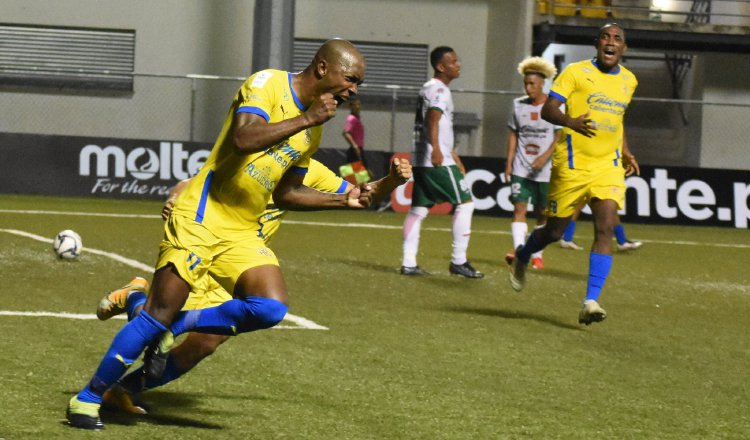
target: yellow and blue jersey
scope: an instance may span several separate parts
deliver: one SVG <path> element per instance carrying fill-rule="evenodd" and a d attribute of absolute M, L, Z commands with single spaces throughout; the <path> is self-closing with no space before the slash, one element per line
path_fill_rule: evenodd
<path fill-rule="evenodd" d="M 571 63 L 555 80 L 548 95 L 565 103 L 567 114 L 573 118 L 589 113 L 588 118 L 592 119 L 597 134 L 589 139 L 567 127 L 563 128 L 563 135 L 557 145 L 553 158 L 553 165 L 573 169 L 587 170 L 610 166 L 621 167 L 621 152 L 623 141 L 623 118 L 638 83 L 634 74 L 619 64 L 612 72 L 606 73 L 599 70 L 596 64 L 596 59 Z"/>
<path fill-rule="evenodd" d="M 193 284 L 187 301 L 182 310 L 194 310 L 217 306 L 231 299 L 231 295 L 209 275 L 207 274 Z M 340 194 L 346 192 L 349 184 L 317 160 L 311 158 L 308 172 L 305 176 L 303 181 L 305 185 L 323 192 L 328 192 Z M 258 221 L 261 234 L 266 245 L 268 245 L 280 226 L 282 220 L 287 211 L 276 208 L 271 200 L 266 210 Z"/>
<path fill-rule="evenodd" d="M 319 191 L 340 194 L 344 193 L 348 187 L 348 182 L 343 179 L 317 160 L 311 159 L 309 165 L 308 171 L 303 180 L 303 184 Z M 267 208 L 258 220 L 259 230 L 259 234 L 264 240 L 267 245 L 271 240 L 273 236 L 278 229 L 281 221 L 287 211 L 276 208 L 271 198 Z"/>
<path fill-rule="evenodd" d="M 291 73 L 278 70 L 265 70 L 256 73 L 247 79 L 240 88 L 231 106 L 220 134 L 206 162 L 199 173 L 192 179 L 175 204 L 173 213 L 190 218 L 203 225 L 219 237 L 240 240 L 248 236 L 257 235 L 258 220 L 265 210 L 272 193 L 285 172 L 307 173 L 310 157 L 319 147 L 323 126 L 316 126 L 302 131 L 262 151 L 247 155 L 240 155 L 236 152 L 233 137 L 236 113 L 243 112 L 259 115 L 269 123 L 276 123 L 299 116 L 306 110 L 293 91 Z"/>

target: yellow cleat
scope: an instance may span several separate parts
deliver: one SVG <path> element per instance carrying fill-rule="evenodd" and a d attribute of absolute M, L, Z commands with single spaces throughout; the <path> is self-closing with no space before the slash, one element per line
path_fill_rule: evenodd
<path fill-rule="evenodd" d="M 121 385 L 115 384 L 104 393 L 102 405 L 108 410 L 124 412 L 129 414 L 140 415 L 144 415 L 148 414 L 147 410 L 134 402 L 131 394 L 124 388 Z"/>
<path fill-rule="evenodd" d="M 99 430 L 105 428 L 99 417 L 99 412 L 100 404 L 82 402 L 78 400 L 76 395 L 70 399 L 66 412 L 66 417 L 70 426 L 82 429 Z"/>
<path fill-rule="evenodd" d="M 148 281 L 141 277 L 136 277 L 120 289 L 109 292 L 100 302 L 96 312 L 98 319 L 103 320 L 107 320 L 124 312 L 129 294 L 134 291 L 141 291 L 146 292 L 148 289 Z"/>

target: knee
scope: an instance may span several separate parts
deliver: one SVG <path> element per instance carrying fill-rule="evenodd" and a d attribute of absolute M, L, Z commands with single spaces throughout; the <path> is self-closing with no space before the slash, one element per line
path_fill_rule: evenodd
<path fill-rule="evenodd" d="M 563 234 L 563 232 L 562 231 L 552 230 L 546 230 L 546 232 L 544 235 L 544 242 L 549 243 L 555 242 L 561 239 Z"/>
<path fill-rule="evenodd" d="M 246 315 L 253 317 L 253 328 L 270 328 L 282 321 L 288 310 L 288 306 L 282 302 L 275 299 L 255 296 L 251 296 L 243 299 L 243 305 Z"/>
<path fill-rule="evenodd" d="M 409 211 L 408 214 L 412 216 L 417 217 L 421 220 L 427 217 L 430 208 L 418 206 L 416 207 L 412 206 Z"/>
<path fill-rule="evenodd" d="M 540 233 L 545 243 L 550 243 L 555 242 L 561 239 L 564 233 L 565 229 L 565 225 L 558 225 L 557 223 L 548 221 L 544 226 L 538 229 L 539 235 Z"/>
<path fill-rule="evenodd" d="M 456 215 L 462 214 L 466 215 L 470 215 L 473 213 L 475 206 L 473 201 L 468 202 L 460 204 L 456 206 L 455 211 Z"/>

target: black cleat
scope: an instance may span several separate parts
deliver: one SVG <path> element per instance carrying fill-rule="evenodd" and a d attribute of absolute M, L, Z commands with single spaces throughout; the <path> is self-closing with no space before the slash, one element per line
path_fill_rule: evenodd
<path fill-rule="evenodd" d="M 69 402 L 66 412 L 66 418 L 70 426 L 81 429 L 96 430 L 101 430 L 105 428 L 99 417 L 99 404 L 82 402 L 77 399 L 77 396 L 73 396 Z"/>
<path fill-rule="evenodd" d="M 466 262 L 460 265 L 455 264 L 451 262 L 449 266 L 449 272 L 452 274 L 474 279 L 480 279 L 484 277 L 484 274 L 478 271 L 474 268 L 471 265 L 467 260 Z"/>
<path fill-rule="evenodd" d="M 147 347 L 144 357 L 144 370 L 147 378 L 153 380 L 160 379 L 163 375 L 166 368 L 167 359 L 169 355 L 169 351 L 174 343 L 174 335 L 169 330 L 162 335 L 158 341 Z"/>
<path fill-rule="evenodd" d="M 405 266 L 402 266 L 400 270 L 400 274 L 404 275 L 413 276 L 421 276 L 430 275 L 430 274 L 422 269 L 418 266 L 409 267 Z"/>

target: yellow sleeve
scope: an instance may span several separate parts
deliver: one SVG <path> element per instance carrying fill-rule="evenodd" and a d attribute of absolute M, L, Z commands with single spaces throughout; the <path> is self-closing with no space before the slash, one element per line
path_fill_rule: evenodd
<path fill-rule="evenodd" d="M 549 95 L 558 99 L 562 102 L 565 103 L 570 96 L 577 88 L 577 81 L 574 69 L 569 66 L 568 68 L 564 69 L 562 73 L 555 79 L 551 88 Z"/>
<path fill-rule="evenodd" d="M 345 192 L 348 186 L 348 183 L 320 162 L 314 159 L 310 159 L 308 171 L 303 181 L 305 185 L 323 192 L 336 193 L 340 194 Z"/>
<path fill-rule="evenodd" d="M 269 123 L 270 117 L 277 102 L 276 93 L 277 88 L 274 82 L 274 72 L 268 70 L 264 70 L 254 74 L 245 81 L 240 89 L 238 97 L 239 101 L 237 112 L 253 113 L 262 117 Z"/>

